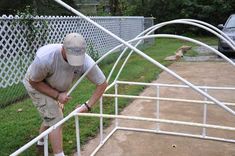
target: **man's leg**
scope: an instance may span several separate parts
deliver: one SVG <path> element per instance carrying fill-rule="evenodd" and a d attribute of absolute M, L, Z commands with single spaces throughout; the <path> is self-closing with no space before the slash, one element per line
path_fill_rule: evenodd
<path fill-rule="evenodd" d="M 42 138 L 39 140 L 38 141 L 36 147 L 36 155 L 39 156 L 43 156 L 44 154 L 44 139 Z M 39 130 L 39 134 L 43 133 L 43 132 L 49 128 L 48 126 L 44 126 L 44 124 L 42 123 Z"/>
<path fill-rule="evenodd" d="M 43 120 L 43 122 L 39 130 L 40 134 L 50 127 L 51 126 L 52 126 L 58 122 L 63 119 L 63 113 L 57 102 L 53 99 L 52 98 L 38 92 L 37 94 L 36 91 L 33 95 L 32 93 L 31 96 L 33 100 L 34 105 L 36 106 L 39 113 Z M 49 134 L 49 139 L 52 146 L 53 152 L 55 155 L 56 156 L 64 156 L 64 155 L 62 147 L 62 126 L 61 126 L 57 128 L 50 133 Z M 40 139 L 40 141 L 43 141 L 43 139 Z M 40 100 L 39 98 L 40 96 Z"/>
<path fill-rule="evenodd" d="M 52 146 L 53 152 L 55 154 L 59 154 L 63 152 L 62 145 L 63 144 L 62 137 L 62 126 L 61 126 L 59 127 L 58 127 L 49 134 L 49 138 Z"/>
<path fill-rule="evenodd" d="M 43 133 L 43 132 L 49 128 L 48 126 L 44 126 L 44 124 L 42 123 L 39 130 L 39 134 Z M 44 144 L 44 139 L 42 137 L 39 141 Z"/>

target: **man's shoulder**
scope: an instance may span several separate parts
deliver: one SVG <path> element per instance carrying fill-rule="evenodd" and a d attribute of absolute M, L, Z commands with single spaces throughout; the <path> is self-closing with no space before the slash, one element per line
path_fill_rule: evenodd
<path fill-rule="evenodd" d="M 85 56 L 85 63 L 90 63 L 94 64 L 94 62 L 95 62 L 93 58 L 86 53 Z"/>
<path fill-rule="evenodd" d="M 62 46 L 62 44 L 49 44 L 45 45 L 41 47 L 37 50 L 36 56 L 40 58 L 47 57 L 50 55 L 52 55 L 61 50 Z"/>
<path fill-rule="evenodd" d="M 39 48 L 36 54 L 35 61 L 36 59 L 39 64 L 45 64 L 43 65 L 50 64 L 48 65 L 52 64 L 56 57 L 58 57 L 57 55 L 61 54 L 60 53 L 61 47 L 62 49 L 62 44 L 49 44 L 44 46 L 43 46 Z"/>

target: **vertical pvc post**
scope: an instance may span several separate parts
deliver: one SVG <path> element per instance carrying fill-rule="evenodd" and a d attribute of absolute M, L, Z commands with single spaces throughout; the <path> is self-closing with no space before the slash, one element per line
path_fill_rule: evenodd
<path fill-rule="evenodd" d="M 80 136 L 79 123 L 78 115 L 75 115 L 75 119 L 76 131 L 76 135 L 77 149 L 77 156 L 81 156 L 80 145 Z"/>
<path fill-rule="evenodd" d="M 205 102 L 203 110 L 203 124 L 206 124 L 207 122 L 207 105 Z M 202 136 L 205 137 L 206 135 L 206 128 L 204 127 L 202 132 Z M 207 101 L 208 100 L 207 97 L 204 97 L 204 100 Z M 206 87 L 205 90 L 206 94 L 208 92 Z"/>
<path fill-rule="evenodd" d="M 157 99 L 156 104 L 156 114 L 158 120 L 160 117 L 160 101 L 161 100 Z M 157 85 L 157 98 L 161 97 L 160 96 L 160 87 L 161 86 Z M 160 131 L 160 123 L 157 123 L 157 127 L 156 130 L 159 131 Z"/>
<path fill-rule="evenodd" d="M 115 97 L 115 114 L 117 117 L 118 113 L 118 97 Z M 118 95 L 118 85 L 119 84 L 115 83 L 115 95 Z M 118 120 L 116 117 L 115 122 L 115 126 L 118 127 Z"/>
<path fill-rule="evenodd" d="M 44 156 L 48 156 L 48 135 L 47 135 L 43 138 L 44 140 Z"/>
<path fill-rule="evenodd" d="M 104 117 L 100 116 L 100 144 L 103 144 L 103 118 Z M 104 114 L 103 113 L 103 97 L 101 97 L 100 100 L 100 115 Z"/>

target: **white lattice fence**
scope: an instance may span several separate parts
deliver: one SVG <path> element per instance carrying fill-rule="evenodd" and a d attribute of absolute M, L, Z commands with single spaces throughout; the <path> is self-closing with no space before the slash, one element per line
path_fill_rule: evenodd
<path fill-rule="evenodd" d="M 100 30 L 99 30 L 92 25 L 83 20 L 78 17 L 34 17 L 34 23 L 37 27 L 39 31 L 36 37 L 28 44 L 26 35 L 29 30 L 26 25 L 19 21 L 23 20 L 17 16 L 2 16 L 0 19 L 1 30 L 0 31 L 0 53 L 1 61 L 0 65 L 1 69 L 0 75 L 1 79 L 0 88 L 5 88 L 12 85 L 17 84 L 21 81 L 28 66 L 31 62 L 37 48 L 45 44 L 50 43 L 61 43 L 65 35 L 70 32 L 78 32 L 82 34 L 86 38 L 87 42 L 91 44 L 94 49 L 98 51 L 101 56 L 103 54 L 120 43 L 111 37 Z M 91 18 L 125 40 L 131 39 L 140 33 L 144 29 L 143 25 L 144 17 L 93 17 Z M 43 20 L 48 22 L 47 23 L 48 28 L 46 32 L 42 32 L 45 30 L 40 28 Z M 43 38 L 43 34 L 46 34 L 46 38 Z"/>

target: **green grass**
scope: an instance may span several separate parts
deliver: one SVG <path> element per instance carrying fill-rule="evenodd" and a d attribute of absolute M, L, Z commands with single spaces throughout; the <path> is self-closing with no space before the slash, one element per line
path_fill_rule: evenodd
<path fill-rule="evenodd" d="M 24 98 L 27 94 L 27 93 L 22 83 L 18 83 L 20 84 L 15 84 L 9 87 L 5 88 L 0 88 L 0 108 L 6 107 L 6 106 L 11 104 L 19 100 L 23 100 L 21 99 Z"/>
<path fill-rule="evenodd" d="M 22 101 L 0 110 L 0 156 L 6 156 L 13 152 L 25 144 L 38 135 L 38 129 L 41 122 L 40 118 L 30 99 L 26 99 Z M 150 82 L 156 79 L 158 75 L 162 70 L 147 61 L 137 54 L 132 55 L 125 68 L 121 74 L 119 80 Z M 169 39 L 158 39 L 153 46 L 144 49 L 144 52 L 148 55 L 166 66 L 167 66 L 172 62 L 163 61 L 165 57 L 173 54 L 181 45 L 191 45 L 189 43 L 177 40 Z M 80 84 L 72 94 L 72 99 L 65 107 L 65 115 L 68 115 L 75 107 L 78 103 L 82 103 L 88 99 L 91 96 L 95 86 L 85 80 Z M 99 127 L 99 118 L 83 117 L 80 120 L 81 142 L 82 144 L 86 143 L 89 139 L 97 134 Z M 74 118 L 64 124 L 63 135 L 65 153 L 71 155 L 76 150 L 75 129 Z M 124 94 L 138 95 L 144 88 L 142 86 L 138 87 L 136 86 L 120 85 L 119 89 L 119 93 Z M 111 69 L 114 62 L 118 56 L 118 52 L 108 57 L 100 66 L 106 76 L 107 76 Z M 104 98 L 104 113 L 110 114 L 114 113 L 114 98 Z M 121 98 L 119 100 L 119 107 L 120 111 L 131 102 L 129 100 Z M 27 155 L 29 156 L 34 155 L 35 150 L 34 146 L 23 153 L 22 155 Z M 95 112 L 100 112 L 97 104 L 92 111 Z M 116 69 L 111 79 L 113 80 L 119 69 Z M 105 120 L 105 126 L 109 125 L 110 120 Z M 124 60 L 123 58 L 117 67 L 120 68 L 121 64 Z M 23 112 L 16 112 L 20 107 Z M 108 92 L 113 93 L 113 88 Z"/>
<path fill-rule="evenodd" d="M 190 37 L 196 40 L 200 41 L 208 45 L 216 45 L 218 44 L 218 40 L 216 38 L 212 37 L 198 37 L 192 36 Z M 198 56 L 198 54 L 192 47 L 192 49 L 188 51 L 185 55 L 185 56 L 192 57 Z M 196 45 L 192 43 L 187 44 L 193 47 L 197 46 Z"/>
<path fill-rule="evenodd" d="M 8 83 L 13 81 L 17 78 L 18 79 L 23 79 L 20 73 L 25 73 L 27 64 L 25 64 L 23 57 L 19 56 L 21 55 L 17 55 L 13 58 L 15 59 L 11 58 L 0 68 L 5 69 L 5 73 L 2 73 L 1 76 L 0 80 L 4 85 L 4 83 L 8 84 Z M 22 83 L 18 83 L 18 84 L 13 83 L 12 85 L 5 88 L 0 88 L 0 108 L 2 108 L 6 107 L 6 106 L 23 99 L 26 95 L 27 97 L 27 93 Z M 2 80 L 3 78 L 7 79 L 7 83 Z M 33 57 L 28 55 L 27 55 L 27 57 Z M 8 73 L 8 75 L 7 76 L 4 74 Z M 19 54 L 23 52 L 19 51 Z M 16 64 L 17 66 L 16 68 L 15 66 Z M 14 67 L 13 65 L 14 64 Z"/>

